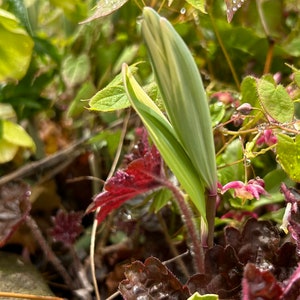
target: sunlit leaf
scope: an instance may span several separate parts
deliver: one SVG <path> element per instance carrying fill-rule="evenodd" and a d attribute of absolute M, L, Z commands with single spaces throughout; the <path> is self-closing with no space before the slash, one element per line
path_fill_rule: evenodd
<path fill-rule="evenodd" d="M 35 145 L 33 140 L 21 126 L 12 122 L 5 120 L 0 120 L 0 163 L 4 163 L 9 161 L 13 159 L 19 147 L 23 147 L 31 149 L 31 151 L 35 151 Z"/>
<path fill-rule="evenodd" d="M 203 13 L 206 13 L 205 5 L 206 1 L 204 0 L 187 0 L 188 3 L 194 7 L 198 9 Z"/>
<path fill-rule="evenodd" d="M 81 22 L 81 24 L 89 22 L 94 20 L 111 14 L 117 10 L 125 4 L 128 0 L 99 0 L 98 5 L 97 3 L 96 9 L 93 15 L 87 19 Z"/>
<path fill-rule="evenodd" d="M 31 38 L 21 26 L 15 16 L 4 10 L 0 9 L 0 39 L 2 42 L 2 47 L 0 47 L 0 82 L 11 80 L 19 80 L 26 74 L 31 58 L 33 47 L 33 42 Z M 3 41 L 5 41 L 5 45 L 4 47 Z"/>
<path fill-rule="evenodd" d="M 266 80 L 260 79 L 257 83 L 257 91 L 261 105 L 264 109 L 267 114 L 275 120 L 282 123 L 287 122 L 291 122 L 294 116 L 294 104 L 288 93 L 285 88 L 281 85 L 277 86 Z"/>
<path fill-rule="evenodd" d="M 219 299 L 218 295 L 212 294 L 201 295 L 197 292 L 195 293 L 190 297 L 186 300 L 217 300 Z"/>
<path fill-rule="evenodd" d="M 277 134 L 278 142 L 276 149 L 277 155 L 277 159 L 283 169 L 288 175 L 291 179 L 297 182 L 300 182 L 300 135 L 296 136 L 295 140 L 288 136 L 283 134 Z"/>

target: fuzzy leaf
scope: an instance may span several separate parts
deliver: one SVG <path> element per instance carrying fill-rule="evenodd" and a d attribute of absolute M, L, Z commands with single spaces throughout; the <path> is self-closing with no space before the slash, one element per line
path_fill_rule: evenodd
<path fill-rule="evenodd" d="M 261 79 L 257 83 L 257 90 L 260 102 L 266 113 L 271 117 L 278 122 L 284 123 L 287 122 L 291 122 L 293 118 L 294 114 L 294 106 L 293 102 L 285 88 L 281 85 L 277 86 L 267 80 Z"/>
<path fill-rule="evenodd" d="M 31 208 L 30 195 L 30 191 L 28 186 L 24 183 L 17 181 L 13 182 L 10 182 L 7 184 L 0 186 L 0 248 L 4 245 L 9 238 L 16 230 L 26 217 L 28 215 Z"/>
<path fill-rule="evenodd" d="M 192 56 L 188 48 L 180 36 L 166 19 L 159 16 L 153 9 L 146 7 L 143 11 L 142 33 L 152 64 L 156 80 L 170 121 L 178 138 L 180 143 L 189 157 L 197 172 L 207 188 L 213 193 L 217 190 L 216 184 L 217 180 L 216 170 L 215 153 L 211 122 L 208 101 L 199 72 Z"/>
<path fill-rule="evenodd" d="M 123 297 L 128 300 L 145 299 L 154 299 L 158 300 L 162 299 L 179 300 L 186 300 L 190 295 L 187 287 L 182 285 L 176 277 L 170 272 L 168 268 L 161 263 L 157 258 L 150 257 L 143 263 L 139 261 L 134 262 L 126 268 L 125 273 L 126 279 L 121 282 L 119 286 L 119 289 Z"/>
<path fill-rule="evenodd" d="M 276 149 L 277 153 L 277 159 L 283 169 L 288 175 L 291 179 L 297 182 L 300 182 L 300 135 L 296 136 L 295 140 L 288 136 L 283 134 L 277 134 L 278 141 Z"/>

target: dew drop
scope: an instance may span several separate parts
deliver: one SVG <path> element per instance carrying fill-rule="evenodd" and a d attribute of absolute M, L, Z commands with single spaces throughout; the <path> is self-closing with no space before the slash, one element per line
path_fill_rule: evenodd
<path fill-rule="evenodd" d="M 244 160 L 244 163 L 245 167 L 249 167 L 251 164 L 251 160 L 247 158 Z"/>
<path fill-rule="evenodd" d="M 186 9 L 183 7 L 182 9 L 181 7 L 180 14 L 184 15 L 186 13 Z"/>
<path fill-rule="evenodd" d="M 232 9 L 232 11 L 236 12 L 237 11 L 237 7 L 234 6 Z"/>

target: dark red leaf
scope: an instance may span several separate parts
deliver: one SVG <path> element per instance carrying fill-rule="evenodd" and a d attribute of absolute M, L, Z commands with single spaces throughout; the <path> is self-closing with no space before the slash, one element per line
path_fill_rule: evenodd
<path fill-rule="evenodd" d="M 62 242 L 66 244 L 70 245 L 74 244 L 75 241 L 78 236 L 82 232 L 83 228 L 81 224 L 82 218 L 82 213 L 78 212 L 72 212 L 68 213 L 61 210 L 60 209 L 54 218 L 53 217 L 54 226 L 50 232 L 50 233 L 54 239 L 54 240 Z"/>
<path fill-rule="evenodd" d="M 13 181 L 15 182 L 10 182 L 4 185 L 0 186 L 0 248 L 4 245 L 9 238 L 24 220 L 29 213 L 31 208 L 30 195 L 30 190 L 28 185 L 23 182 L 19 181 Z"/>
<path fill-rule="evenodd" d="M 281 287 L 272 273 L 268 270 L 262 270 L 258 268 L 252 263 L 248 263 L 245 268 L 244 273 L 244 277 L 242 281 L 243 291 L 243 300 L 255 300 L 259 299 L 264 300 L 272 299 L 273 300 L 277 300 L 281 299 L 282 291 Z"/>
<path fill-rule="evenodd" d="M 158 300 L 162 299 L 179 300 L 186 300 L 190 295 L 187 287 L 182 285 L 175 276 L 171 273 L 169 269 L 165 266 L 157 258 L 151 257 L 145 260 L 145 264 L 139 261 L 134 262 L 126 268 L 125 273 L 126 279 L 121 282 L 119 286 L 119 289 L 122 295 L 126 300 L 147 299 L 153 299 Z"/>
<path fill-rule="evenodd" d="M 199 292 L 201 294 L 211 293 L 219 295 L 220 299 L 228 299 L 238 295 L 241 289 L 241 282 L 243 271 L 243 266 L 238 259 L 234 249 L 230 245 L 225 248 L 217 245 L 208 250 L 205 255 L 205 274 L 197 274 L 191 277 L 187 284 L 191 293 Z"/>
<path fill-rule="evenodd" d="M 146 147 L 147 151 L 143 151 L 143 156 L 134 160 L 128 165 L 126 169 L 117 171 L 113 177 L 106 182 L 104 191 L 95 197 L 94 201 L 87 209 L 87 213 L 94 211 L 98 207 L 102 207 L 97 217 L 98 222 L 101 222 L 106 217 L 108 213 L 122 205 L 126 201 L 138 195 L 146 192 L 155 188 L 161 187 L 163 184 L 162 159 L 158 151 L 155 146 L 151 147 Z"/>

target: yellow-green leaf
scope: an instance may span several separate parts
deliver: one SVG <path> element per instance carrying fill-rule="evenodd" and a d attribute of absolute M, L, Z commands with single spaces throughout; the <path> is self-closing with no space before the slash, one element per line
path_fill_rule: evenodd
<path fill-rule="evenodd" d="M 26 74 L 31 58 L 33 46 L 34 44 L 31 38 L 27 33 L 21 26 L 18 20 L 10 13 L 4 10 L 0 9 L 0 38 L 1 42 L 0 53 L 0 82 L 3 82 L 11 80 L 19 80 Z"/>
<path fill-rule="evenodd" d="M 278 141 L 276 149 L 277 153 L 277 159 L 283 169 L 291 179 L 297 182 L 300 182 L 300 135 L 297 135 L 295 139 L 292 138 L 287 135 L 281 134 L 277 134 Z"/>

